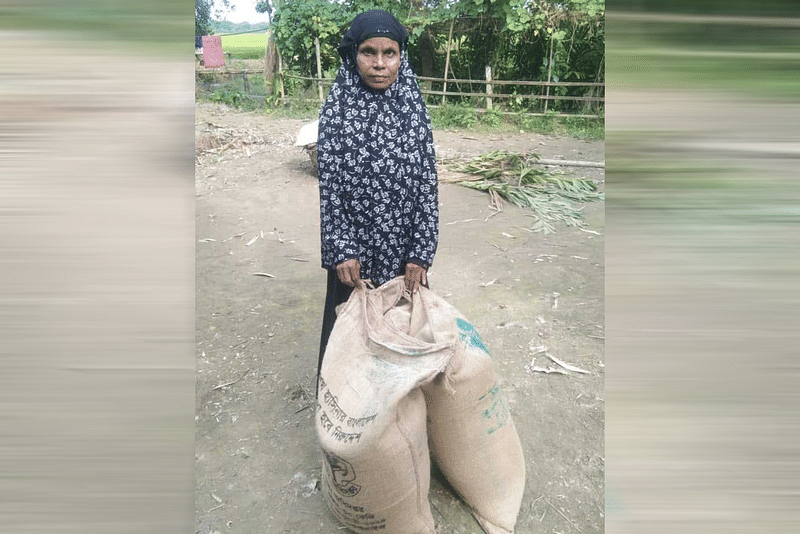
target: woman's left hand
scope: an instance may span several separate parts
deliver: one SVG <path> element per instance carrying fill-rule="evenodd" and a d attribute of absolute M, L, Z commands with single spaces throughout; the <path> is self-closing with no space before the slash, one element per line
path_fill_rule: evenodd
<path fill-rule="evenodd" d="M 427 286 L 427 272 L 423 267 L 413 263 L 407 263 L 405 274 L 405 284 L 410 293 L 415 293 L 418 289 L 420 284 Z"/>

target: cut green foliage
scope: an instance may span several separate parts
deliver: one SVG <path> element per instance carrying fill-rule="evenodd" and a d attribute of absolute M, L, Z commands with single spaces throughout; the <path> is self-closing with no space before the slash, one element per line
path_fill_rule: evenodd
<path fill-rule="evenodd" d="M 475 175 L 474 179 L 458 179 L 453 181 L 465 187 L 488 192 L 516 205 L 533 210 L 535 219 L 531 229 L 538 232 L 551 233 L 555 231 L 554 223 L 562 222 L 568 226 L 581 226 L 583 218 L 581 213 L 571 202 L 587 202 L 603 200 L 604 196 L 594 181 L 582 178 L 569 178 L 561 174 L 548 172 L 537 165 L 538 155 L 532 154 L 516 154 L 503 151 L 495 151 L 467 161 L 453 159 L 442 163 L 452 171 Z"/>

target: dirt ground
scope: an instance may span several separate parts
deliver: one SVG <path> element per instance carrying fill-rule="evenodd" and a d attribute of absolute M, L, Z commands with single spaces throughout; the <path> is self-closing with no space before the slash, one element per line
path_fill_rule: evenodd
<path fill-rule="evenodd" d="M 239 113 L 217 104 L 196 104 L 196 144 L 216 151 L 198 151 L 196 174 L 196 533 L 334 533 L 346 531 L 326 508 L 320 490 L 321 460 L 314 427 L 312 404 L 326 276 L 320 266 L 318 186 L 305 151 L 292 145 L 303 120 L 273 119 L 258 113 Z M 584 229 L 560 227 L 548 236 L 527 231 L 533 220 L 527 211 L 509 205 L 494 217 L 486 194 L 451 184 L 440 184 L 440 244 L 429 277 L 431 288 L 470 318 L 491 351 L 525 450 L 527 481 L 516 533 L 590 534 L 604 532 L 604 206 L 601 202 L 584 205 Z M 604 161 L 604 143 L 526 133 L 484 133 L 436 130 L 434 135 L 438 156 L 474 155 L 500 149 L 537 152 L 544 158 Z M 433 477 L 430 497 L 439 534 L 481 534 L 482 528 L 439 478 Z M 558 368 L 542 350 L 589 373 L 541 373 L 530 368 Z M 604 183 L 602 168 L 564 168 L 568 171 Z"/>

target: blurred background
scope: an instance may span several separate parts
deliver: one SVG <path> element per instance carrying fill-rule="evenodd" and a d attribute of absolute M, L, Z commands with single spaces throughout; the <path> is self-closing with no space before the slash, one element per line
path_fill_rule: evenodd
<path fill-rule="evenodd" d="M 194 301 L 193 286 L 193 39 L 191 5 L 173 0 L 131 2 L 90 0 L 83 2 L 50 1 L 3 2 L 0 11 L 0 215 L 0 533 L 124 533 L 189 532 L 193 522 Z"/>
<path fill-rule="evenodd" d="M 193 520 L 193 315 L 194 311 L 193 59 L 190 5 L 173 0 L 130 2 L 90 0 L 79 3 L 54 0 L 3 4 L 0 8 L 0 327 L 0 425 L 0 531 L 80 533 L 190 532 Z M 800 301 L 800 210 L 797 165 L 800 156 L 799 47 L 800 14 L 794 1 L 613 2 L 607 4 L 607 236 L 607 452 L 607 532 L 797 532 L 798 463 L 798 305 Z"/>
<path fill-rule="evenodd" d="M 800 189 L 797 172 L 800 155 L 800 40 L 800 13 L 795 2 L 706 2 L 614 1 L 607 4 L 607 50 L 606 177 L 607 181 L 606 292 L 606 448 L 606 531 L 610 533 L 667 532 L 796 532 L 800 473 L 798 458 L 798 306 L 800 302 Z"/>

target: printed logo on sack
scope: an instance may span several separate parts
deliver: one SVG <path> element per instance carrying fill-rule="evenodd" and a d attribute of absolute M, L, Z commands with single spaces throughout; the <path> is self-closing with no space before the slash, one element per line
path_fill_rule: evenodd
<path fill-rule="evenodd" d="M 323 451 L 329 466 L 331 470 L 333 483 L 337 491 L 344 496 L 348 497 L 352 497 L 356 495 L 360 492 L 361 486 L 354 483 L 356 476 L 351 464 L 345 460 L 327 451 Z"/>
<path fill-rule="evenodd" d="M 484 351 L 487 355 L 490 354 L 477 331 L 470 323 L 458 317 L 456 321 L 460 331 L 460 339 L 471 346 Z"/>
<path fill-rule="evenodd" d="M 490 391 L 478 398 L 479 402 L 485 402 L 489 405 L 483 412 L 483 416 L 491 425 L 487 431 L 488 434 L 491 434 L 503 427 L 509 418 L 510 412 L 508 407 L 501 393 L 500 385 L 495 384 Z"/>

